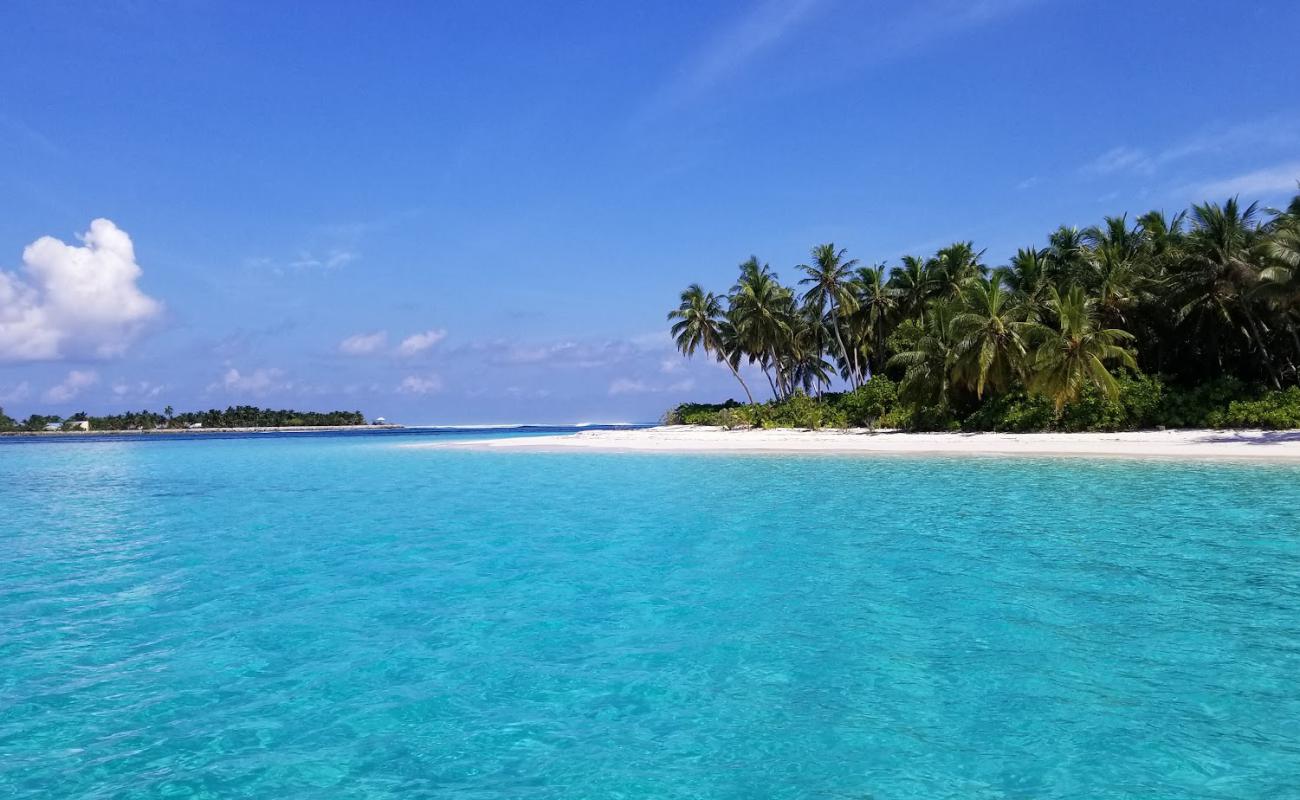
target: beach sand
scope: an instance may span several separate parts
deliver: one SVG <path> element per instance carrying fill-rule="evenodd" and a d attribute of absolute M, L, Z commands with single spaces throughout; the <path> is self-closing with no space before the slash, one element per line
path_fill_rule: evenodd
<path fill-rule="evenodd" d="M 664 426 L 646 429 L 585 431 L 574 434 L 408 445 L 412 447 L 464 448 L 509 451 L 581 452 L 586 451 L 690 453 L 771 453 L 897 455 L 1090 456 L 1178 459 L 1254 459 L 1300 461 L 1300 431 L 1218 430 L 1182 430 L 1099 433 L 911 433 L 857 429 L 816 431 L 787 429 L 735 430 L 695 426 Z"/>

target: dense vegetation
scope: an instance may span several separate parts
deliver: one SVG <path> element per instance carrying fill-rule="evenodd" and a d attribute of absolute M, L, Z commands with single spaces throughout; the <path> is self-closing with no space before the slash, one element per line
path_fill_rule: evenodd
<path fill-rule="evenodd" d="M 768 426 L 881 425 L 914 429 L 1023 430 L 1112 430 L 1145 426 L 1300 428 L 1300 195 L 1282 212 L 1228 201 L 1201 205 L 1171 217 L 1154 210 L 1131 222 L 1123 215 L 1086 229 L 1063 227 L 1049 235 L 1046 246 L 1020 249 L 1005 265 L 989 268 L 971 242 L 954 243 L 928 258 L 905 256 L 899 264 L 863 266 L 830 243 L 812 248 L 810 263 L 798 265 L 801 291 L 782 284 L 770 267 L 751 256 L 728 294 L 719 296 L 693 283 L 669 316 L 677 347 L 688 357 L 700 351 L 728 367 L 749 404 L 683 405 L 667 415 L 670 422 Z M 774 400 L 757 404 L 740 368 L 745 362 L 761 369 Z M 829 393 L 837 379 L 847 385 L 847 392 Z"/>
<path fill-rule="evenodd" d="M 88 420 L 91 430 L 147 430 L 172 428 L 181 429 L 197 423 L 205 428 L 302 427 L 360 425 L 365 424 L 365 416 L 359 411 L 338 411 L 322 412 L 264 409 L 254 406 L 234 406 L 221 410 L 217 409 L 176 414 L 169 405 L 162 413 L 144 411 L 102 416 L 91 416 L 82 411 L 65 419 L 56 416 L 32 415 L 22 422 L 15 421 L 0 410 L 0 431 L 41 431 L 48 424 Z"/>

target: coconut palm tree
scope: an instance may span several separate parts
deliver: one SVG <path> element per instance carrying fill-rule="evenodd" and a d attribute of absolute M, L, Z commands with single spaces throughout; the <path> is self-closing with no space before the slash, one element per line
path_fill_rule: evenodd
<path fill-rule="evenodd" d="M 1058 414 L 1066 404 L 1076 399 L 1086 386 L 1093 385 L 1113 399 L 1118 395 L 1118 384 L 1105 364 L 1117 361 L 1120 365 L 1137 368 L 1132 354 L 1124 345 L 1134 337 L 1126 331 L 1100 327 L 1095 301 L 1085 295 L 1082 288 L 1075 285 L 1063 296 L 1053 287 L 1047 304 L 1052 320 L 1051 324 L 1036 323 L 1027 333 L 1027 339 L 1035 347 L 1030 373 L 1029 389 L 1051 399 Z"/>
<path fill-rule="evenodd" d="M 1208 203 L 1193 206 L 1191 227 L 1180 249 L 1180 257 L 1171 278 L 1176 314 L 1185 335 L 1204 344 L 1219 371 L 1223 371 L 1229 358 L 1244 356 L 1269 376 L 1274 385 L 1281 384 L 1268 350 L 1268 340 L 1254 292 L 1260 283 L 1262 269 L 1267 264 L 1269 243 L 1258 225 L 1259 210 L 1257 203 L 1241 208 L 1235 197 L 1222 204 Z"/>
<path fill-rule="evenodd" d="M 851 284 L 851 288 L 855 298 L 855 311 L 850 321 L 850 328 L 853 332 L 859 348 L 865 355 L 865 379 L 884 366 L 887 338 L 899 315 L 899 292 L 888 283 L 884 264 L 874 266 L 859 268 Z"/>
<path fill-rule="evenodd" d="M 996 274 L 987 279 L 980 279 L 968 286 L 964 293 L 965 309 L 954 318 L 953 325 L 960 336 L 958 360 L 955 365 L 956 378 L 975 391 L 977 397 L 982 397 L 987 386 L 998 392 L 1006 391 L 1021 372 L 1027 351 L 1024 340 L 1027 323 L 1021 321 L 1011 302 L 1011 295 L 1002 288 L 1000 276 Z"/>
<path fill-rule="evenodd" d="M 905 317 L 924 321 L 926 306 L 937 290 L 937 285 L 924 258 L 913 256 L 902 256 L 900 267 L 895 267 L 890 274 L 890 284 L 897 293 L 900 313 Z"/>
<path fill-rule="evenodd" d="M 899 398 L 919 406 L 928 406 L 945 409 L 949 406 L 954 375 L 961 353 L 961 336 L 955 323 L 959 311 L 954 304 L 940 299 L 931 305 L 924 324 L 922 333 L 910 350 L 895 354 L 888 363 L 888 367 L 897 367 L 905 370 L 899 389 Z"/>
<path fill-rule="evenodd" d="M 1037 319 L 1042 311 L 1050 284 L 1048 277 L 1047 249 L 1020 248 L 1006 266 L 996 268 L 993 273 L 1011 293 L 1024 318 Z"/>
<path fill-rule="evenodd" d="M 755 256 L 740 265 L 741 274 L 729 296 L 729 318 L 735 330 L 735 336 L 751 362 L 757 362 L 767 376 L 774 395 L 779 398 L 789 393 L 784 374 L 780 368 L 780 356 L 787 347 L 793 332 L 795 305 L 792 292 L 778 282 L 777 277 L 767 265 L 761 265 Z"/>
<path fill-rule="evenodd" d="M 830 326 L 839 349 L 839 355 L 846 361 L 851 385 L 856 388 L 861 382 L 861 375 L 856 352 L 846 347 L 841 329 L 842 319 L 852 312 L 853 295 L 849 284 L 857 259 L 845 259 L 847 250 L 843 248 L 837 250 L 832 242 L 815 246 L 811 252 L 812 265 L 802 264 L 798 266 L 807 276 L 799 282 L 810 287 L 803 296 L 804 303 L 820 311 L 829 310 Z"/>
<path fill-rule="evenodd" d="M 984 251 L 975 252 L 972 242 L 958 242 L 939 250 L 930 263 L 929 270 L 938 285 L 938 293 L 951 300 L 959 300 L 965 287 L 975 280 L 984 276 L 986 269 L 980 261 Z"/>
<path fill-rule="evenodd" d="M 727 324 L 720 300 L 714 293 L 705 291 L 698 283 L 691 285 L 681 293 L 679 307 L 668 313 L 668 320 L 676 320 L 670 329 L 678 349 L 689 359 L 698 348 L 726 364 L 744 391 L 749 403 L 754 403 L 753 397 L 738 369 L 738 359 L 733 359 L 728 349 L 722 326 Z"/>
<path fill-rule="evenodd" d="M 1071 284 L 1086 284 L 1090 254 L 1085 237 L 1078 228 L 1062 226 L 1049 236 L 1049 244 L 1046 257 L 1048 278 L 1054 284 L 1066 288 Z"/>

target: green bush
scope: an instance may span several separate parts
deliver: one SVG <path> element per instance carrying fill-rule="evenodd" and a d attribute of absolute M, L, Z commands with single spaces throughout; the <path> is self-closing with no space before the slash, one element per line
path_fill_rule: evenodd
<path fill-rule="evenodd" d="M 1300 428 L 1300 387 L 1291 386 L 1286 390 L 1265 392 L 1259 399 L 1230 401 L 1226 409 L 1209 413 L 1206 418 L 1209 427 L 1284 429 Z"/>
<path fill-rule="evenodd" d="M 875 375 L 862 386 L 853 391 L 828 398 L 833 408 L 841 413 L 847 425 L 857 427 L 873 427 L 893 409 L 897 402 L 897 384 L 884 375 Z"/>
<path fill-rule="evenodd" d="M 983 402 L 968 397 L 955 409 L 945 404 L 919 407 L 897 402 L 898 385 L 884 375 L 877 375 L 855 391 L 813 398 L 799 392 L 784 401 L 750 405 L 729 401 L 724 404 L 682 404 L 664 416 L 668 424 L 711 425 L 725 427 L 804 428 L 876 426 L 917 431 L 1109 431 L 1143 429 L 1160 426 L 1172 428 L 1229 427 L 1280 429 L 1300 428 L 1300 387 L 1265 392 L 1251 391 L 1236 378 L 1221 378 L 1193 388 L 1168 384 L 1155 376 L 1128 373 L 1117 376 L 1119 394 L 1113 400 L 1091 386 L 1057 415 L 1051 400 L 1019 391 L 984 398 Z"/>

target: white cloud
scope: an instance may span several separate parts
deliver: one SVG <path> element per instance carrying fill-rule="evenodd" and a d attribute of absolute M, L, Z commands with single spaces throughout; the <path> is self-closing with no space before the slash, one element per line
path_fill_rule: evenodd
<path fill-rule="evenodd" d="M 357 334 L 344 339 L 338 345 L 339 352 L 349 355 L 370 355 L 383 349 L 387 343 L 388 332 L 382 330 L 369 333 Z"/>
<path fill-rule="evenodd" d="M 688 391 L 694 387 L 694 380 L 687 379 L 664 385 L 651 384 L 639 379 L 620 378 L 615 380 L 609 385 L 608 395 L 615 396 L 629 394 L 638 394 L 684 392 Z"/>
<path fill-rule="evenodd" d="M 283 371 L 277 368 L 259 368 L 250 373 L 242 373 L 237 368 L 231 367 L 224 374 L 219 382 L 209 385 L 208 390 L 222 389 L 228 392 L 232 392 L 255 395 L 260 395 L 271 391 L 291 388 L 292 384 L 281 380 L 283 376 Z"/>
<path fill-rule="evenodd" d="M 1103 153 L 1083 168 L 1084 173 L 1099 175 L 1105 175 L 1123 171 L 1132 171 L 1144 174 L 1150 174 L 1155 169 L 1152 160 L 1143 150 L 1127 146 L 1117 146 Z"/>
<path fill-rule="evenodd" d="M 136 284 L 141 276 L 130 237 L 112 222 L 103 218 L 94 220 L 81 238 L 82 246 L 70 245 L 52 237 L 42 237 L 24 248 L 22 273 L 0 271 L 0 361 L 52 360 L 74 355 L 104 358 L 121 355 L 148 322 L 161 314 L 163 304 L 143 293 Z"/>
<path fill-rule="evenodd" d="M 1292 161 L 1203 184 L 1193 190 L 1193 201 L 1218 200 L 1241 194 L 1251 199 L 1256 196 L 1298 192 L 1297 183 L 1300 179 L 1300 161 Z"/>
<path fill-rule="evenodd" d="M 424 395 L 437 393 L 443 389 L 442 379 L 436 375 L 420 376 L 412 375 L 404 378 L 398 386 L 397 391 L 404 394 Z"/>
<path fill-rule="evenodd" d="M 26 381 L 22 381 L 10 389 L 0 392 L 0 403 L 17 402 L 26 399 L 30 393 L 30 384 Z"/>
<path fill-rule="evenodd" d="M 84 389 L 96 384 L 99 379 L 97 372 L 90 370 L 86 371 L 72 370 L 67 375 L 63 381 L 47 390 L 43 396 L 46 401 L 56 403 L 64 403 L 73 399 Z"/>
<path fill-rule="evenodd" d="M 411 356 L 424 352 L 443 340 L 446 336 L 446 331 L 441 328 L 411 335 L 404 339 L 398 347 L 399 354 L 403 356 Z"/>
<path fill-rule="evenodd" d="M 166 387 L 162 384 L 157 384 L 146 381 L 142 381 L 133 384 L 120 380 L 110 387 L 114 395 L 120 399 L 131 397 L 143 399 L 156 399 Z"/>

